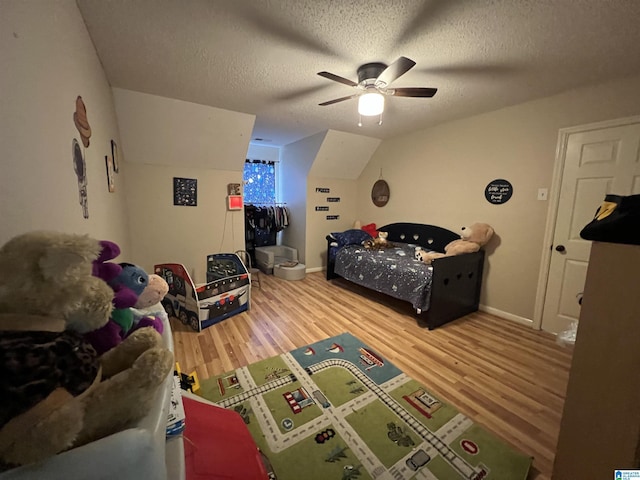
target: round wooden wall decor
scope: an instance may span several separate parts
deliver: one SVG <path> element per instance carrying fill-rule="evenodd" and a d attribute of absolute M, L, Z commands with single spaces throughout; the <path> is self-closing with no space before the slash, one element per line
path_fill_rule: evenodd
<path fill-rule="evenodd" d="M 390 192 L 389 187 L 386 181 L 380 179 L 375 182 L 372 189 L 371 193 L 371 197 L 373 202 L 375 206 L 381 207 L 385 206 L 389 200 Z"/>

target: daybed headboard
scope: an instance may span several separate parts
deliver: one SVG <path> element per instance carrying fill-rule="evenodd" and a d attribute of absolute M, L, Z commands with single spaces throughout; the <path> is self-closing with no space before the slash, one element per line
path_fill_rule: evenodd
<path fill-rule="evenodd" d="M 426 249 L 433 250 L 444 253 L 444 247 L 449 243 L 455 240 L 460 239 L 460 235 L 438 226 L 423 224 L 400 222 L 402 223 L 394 223 L 378 228 L 378 231 L 388 232 L 388 240 L 392 242 L 414 243 L 421 246 Z"/>

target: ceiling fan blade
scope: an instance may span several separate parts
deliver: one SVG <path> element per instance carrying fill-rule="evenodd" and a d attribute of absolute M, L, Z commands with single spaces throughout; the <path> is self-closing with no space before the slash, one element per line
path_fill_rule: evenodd
<path fill-rule="evenodd" d="M 405 97 L 432 97 L 437 93 L 437 88 L 408 87 L 410 88 L 403 88 L 389 89 L 394 93 L 390 93 L 394 96 Z"/>
<path fill-rule="evenodd" d="M 325 102 L 318 104 L 321 106 L 325 106 L 330 105 L 344 101 L 354 98 L 358 96 L 358 94 L 354 94 L 349 96 L 343 97 Z"/>
<path fill-rule="evenodd" d="M 415 66 L 416 63 L 412 60 L 402 56 L 386 68 L 378 77 L 375 82 L 375 86 L 383 88 L 385 87 Z"/>
<path fill-rule="evenodd" d="M 359 84 L 343 77 L 330 73 L 331 72 L 321 71 L 323 72 L 318 72 L 318 75 L 328 79 L 331 80 L 350 86 L 355 87 Z"/>

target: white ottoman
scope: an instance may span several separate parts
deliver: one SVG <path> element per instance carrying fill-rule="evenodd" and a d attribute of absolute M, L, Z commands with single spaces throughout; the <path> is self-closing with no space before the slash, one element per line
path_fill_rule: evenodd
<path fill-rule="evenodd" d="M 273 273 L 275 277 L 281 278 L 287 280 L 299 280 L 304 279 L 306 272 L 306 268 L 305 264 L 299 263 L 292 267 L 287 267 L 280 264 L 274 265 Z"/>

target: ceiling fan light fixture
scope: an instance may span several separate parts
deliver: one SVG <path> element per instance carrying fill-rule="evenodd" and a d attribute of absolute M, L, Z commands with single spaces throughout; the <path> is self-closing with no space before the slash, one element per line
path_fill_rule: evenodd
<path fill-rule="evenodd" d="M 371 92 L 369 93 L 365 93 L 359 96 L 358 103 L 358 113 L 363 116 L 372 116 L 381 115 L 384 110 L 384 96 L 377 92 Z"/>

